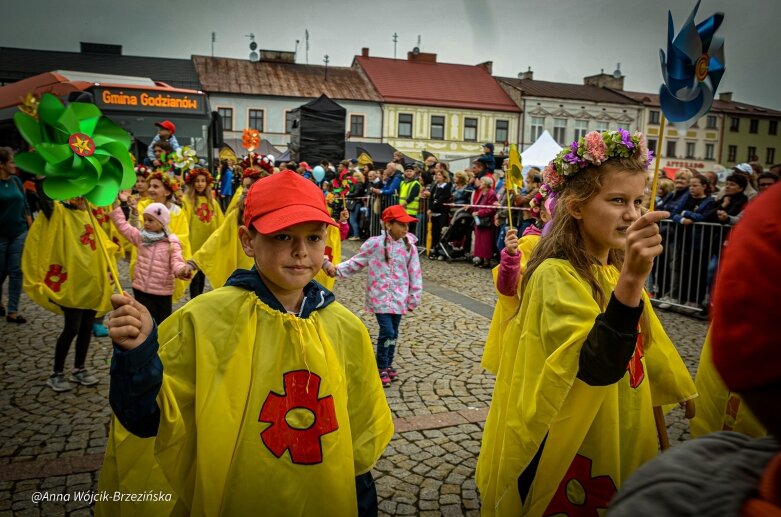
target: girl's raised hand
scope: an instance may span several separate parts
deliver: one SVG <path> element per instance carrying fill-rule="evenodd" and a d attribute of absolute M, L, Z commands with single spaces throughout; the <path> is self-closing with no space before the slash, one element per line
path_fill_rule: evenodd
<path fill-rule="evenodd" d="M 631 224 L 627 230 L 624 264 L 621 272 L 643 282 L 651 271 L 655 257 L 663 252 L 662 239 L 659 229 L 658 222 L 669 217 L 671 213 L 663 211 L 656 211 L 646 213 Z"/>
<path fill-rule="evenodd" d="M 513 228 L 507 231 L 504 241 L 505 247 L 507 254 L 514 256 L 518 254 L 519 240 L 517 236 L 517 228 Z"/>
<path fill-rule="evenodd" d="M 114 294 L 110 297 L 114 309 L 109 315 L 107 322 L 110 337 L 116 345 L 124 350 L 131 350 L 143 343 L 153 330 L 153 320 L 148 310 L 139 302 L 130 296 Z"/>

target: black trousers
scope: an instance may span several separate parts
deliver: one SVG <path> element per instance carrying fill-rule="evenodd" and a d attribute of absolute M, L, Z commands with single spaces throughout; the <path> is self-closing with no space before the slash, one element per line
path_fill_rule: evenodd
<path fill-rule="evenodd" d="M 198 271 L 192 278 L 190 285 L 190 298 L 192 299 L 203 293 L 205 285 L 205 276 L 202 271 Z"/>
<path fill-rule="evenodd" d="M 72 309 L 63 307 L 64 315 L 64 328 L 57 340 L 55 350 L 54 372 L 63 373 L 65 361 L 73 339 L 76 338 L 76 350 L 74 364 L 75 368 L 79 369 L 84 367 L 92 332 L 92 326 L 95 320 L 96 311 L 85 309 Z"/>
<path fill-rule="evenodd" d="M 135 299 L 147 308 L 155 322 L 159 325 L 161 323 L 172 313 L 172 295 L 157 295 L 146 293 L 134 288 L 133 292 Z"/>

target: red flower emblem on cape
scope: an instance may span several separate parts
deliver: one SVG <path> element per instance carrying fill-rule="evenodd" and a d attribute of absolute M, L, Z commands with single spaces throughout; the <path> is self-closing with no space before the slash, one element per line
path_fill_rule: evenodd
<path fill-rule="evenodd" d="M 332 262 L 333 260 L 333 251 L 332 247 L 328 246 L 326 246 L 324 251 L 324 255 L 326 256 L 328 260 Z"/>
<path fill-rule="evenodd" d="M 213 211 L 209 209 L 208 204 L 204 202 L 200 206 L 195 212 L 201 222 L 206 223 L 210 223 L 213 217 L 214 213 Z"/>
<path fill-rule="evenodd" d="M 51 264 L 49 270 L 48 270 L 44 280 L 45 285 L 50 288 L 54 292 L 59 292 L 63 283 L 67 280 L 68 274 L 62 271 L 62 266 L 58 264 Z"/>
<path fill-rule="evenodd" d="M 310 465 L 321 463 L 323 459 L 321 437 L 338 429 L 338 425 L 332 396 L 318 398 L 321 377 L 304 369 L 285 373 L 283 377 L 284 394 L 270 392 L 263 404 L 258 421 L 271 424 L 260 435 L 264 444 L 275 457 L 280 458 L 286 450 L 290 452 L 291 461 L 296 464 Z M 301 425 L 294 427 L 289 424 L 288 418 L 295 417 L 289 413 L 294 410 L 299 412 L 308 411 L 313 421 L 305 426 Z"/>
<path fill-rule="evenodd" d="M 102 225 L 108 223 L 109 217 L 105 210 L 101 207 L 97 207 L 92 209 L 92 213 L 98 223 Z"/>
<path fill-rule="evenodd" d="M 644 379 L 644 370 L 641 359 L 644 355 L 642 338 L 642 334 L 638 334 L 638 337 L 635 350 L 627 365 L 627 370 L 630 375 L 630 387 L 636 389 L 641 384 Z"/>
<path fill-rule="evenodd" d="M 610 501 L 617 491 L 614 481 L 607 475 L 593 477 L 591 472 L 592 462 L 590 458 L 577 454 L 573 460 L 567 472 L 561 482 L 554 496 L 543 515 L 550 516 L 559 514 L 571 517 L 591 516 L 598 517 L 598 509 L 605 509 Z"/>
<path fill-rule="evenodd" d="M 96 250 L 96 240 L 95 231 L 91 224 L 85 224 L 84 227 L 85 231 L 80 237 L 80 241 L 83 245 L 87 246 L 88 244 L 93 251 Z"/>

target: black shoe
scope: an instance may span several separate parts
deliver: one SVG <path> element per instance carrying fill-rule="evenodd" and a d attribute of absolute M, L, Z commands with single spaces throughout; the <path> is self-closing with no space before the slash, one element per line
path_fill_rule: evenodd
<path fill-rule="evenodd" d="M 6 315 L 6 308 L 4 306 L 0 306 L 0 317 Z"/>
<path fill-rule="evenodd" d="M 17 314 L 16 317 L 6 316 L 6 321 L 11 323 L 22 324 L 26 323 L 27 321 L 25 318 L 20 315 Z"/>

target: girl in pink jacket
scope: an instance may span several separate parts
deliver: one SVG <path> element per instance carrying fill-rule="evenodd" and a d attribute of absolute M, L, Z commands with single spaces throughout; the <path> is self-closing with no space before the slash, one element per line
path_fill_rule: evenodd
<path fill-rule="evenodd" d="M 384 210 L 381 217 L 386 230 L 379 236 L 373 237 L 364 242 L 357 254 L 337 266 L 327 263 L 323 267 L 329 275 L 346 278 L 369 266 L 369 274 L 366 289 L 365 311 L 375 314 L 380 329 L 377 343 L 376 360 L 383 386 L 388 387 L 397 376 L 393 363 L 401 316 L 417 308 L 420 304 L 422 291 L 422 274 L 416 246 L 416 237 L 408 231 L 408 223 L 418 221 L 413 217 L 408 215 L 403 207 L 395 205 Z"/>
<path fill-rule="evenodd" d="M 170 214 L 168 208 L 160 203 L 150 203 L 143 212 L 143 229 L 141 230 L 128 223 L 121 208 L 117 205 L 110 215 L 114 224 L 122 235 L 137 248 L 138 257 L 135 266 L 134 276 L 132 284 L 134 297 L 148 309 L 158 325 L 172 313 L 172 295 L 174 291 L 174 277 L 185 278 L 190 277 L 190 269 L 183 259 L 181 243 L 176 235 L 169 233 Z"/>

